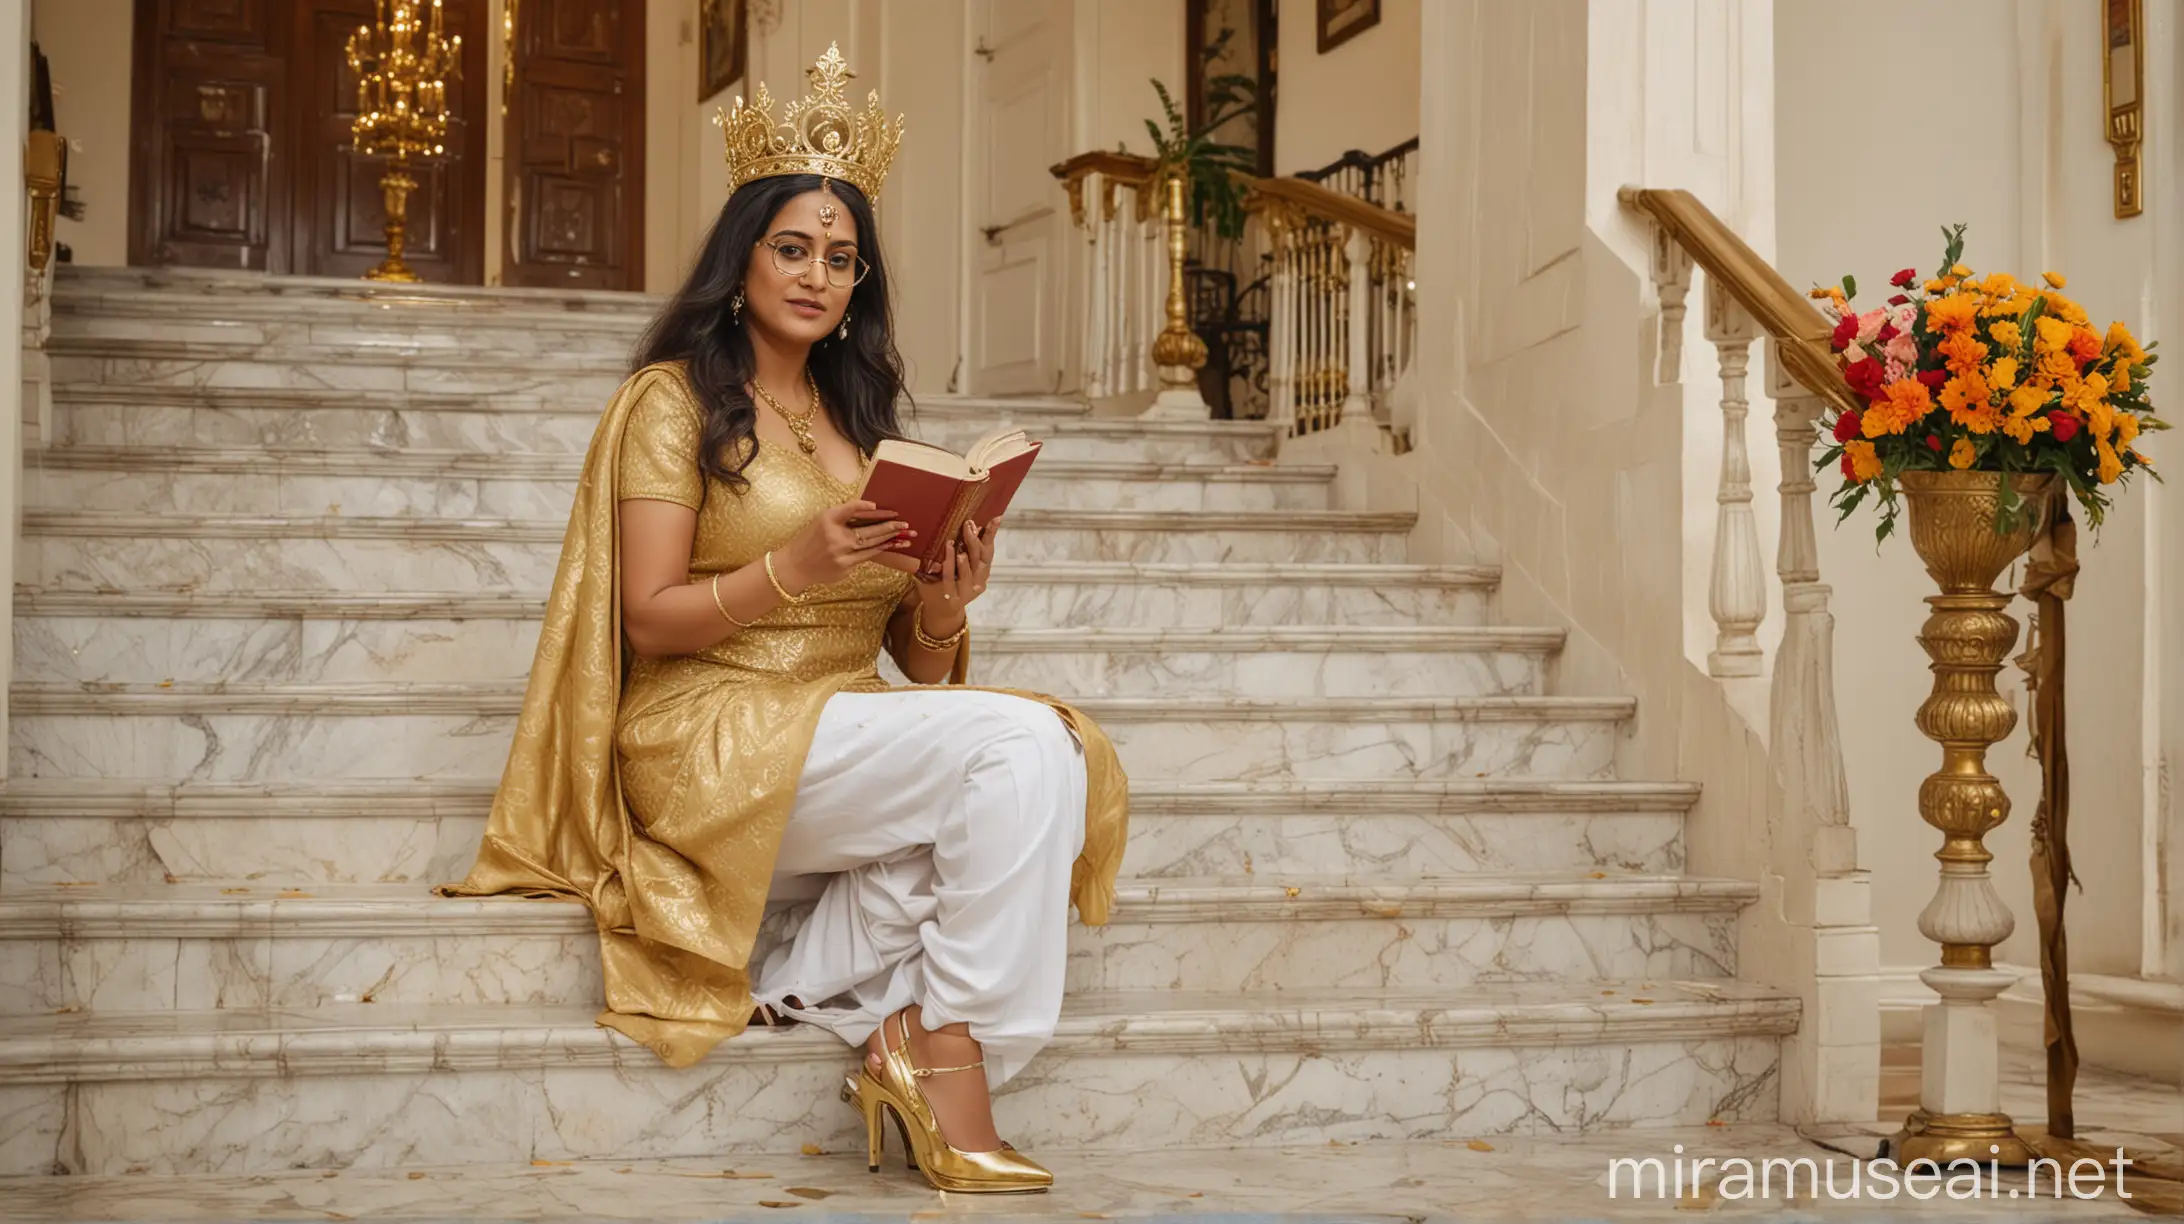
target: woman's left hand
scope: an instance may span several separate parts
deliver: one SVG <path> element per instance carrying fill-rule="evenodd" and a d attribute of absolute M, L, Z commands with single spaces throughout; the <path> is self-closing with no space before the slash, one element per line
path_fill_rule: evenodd
<path fill-rule="evenodd" d="M 1001 520 L 997 519 L 982 525 L 967 521 L 963 526 L 960 547 L 949 550 L 939 580 L 921 587 L 920 599 L 924 606 L 924 623 L 929 634 L 945 637 L 951 635 L 964 621 L 968 604 L 983 594 L 989 582 L 995 550 L 994 541 Z"/>

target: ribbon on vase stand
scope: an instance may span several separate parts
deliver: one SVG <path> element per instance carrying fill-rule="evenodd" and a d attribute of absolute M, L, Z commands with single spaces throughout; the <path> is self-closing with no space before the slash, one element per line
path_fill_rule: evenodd
<path fill-rule="evenodd" d="M 2079 572 L 2075 528 L 2065 487 L 2058 481 L 2042 528 L 2031 547 L 2019 593 L 2036 605 L 2026 648 L 2014 662 L 2023 671 L 2030 699 L 2028 754 L 2040 761 L 2041 789 L 2031 832 L 2031 868 L 2043 980 L 2047 1123 L 2044 1133 L 2025 1136 L 2037 1153 L 2071 1168 L 2081 1158 L 2106 1162 L 2117 1154 L 2112 1147 L 2077 1140 L 2073 1099 L 2079 1061 L 2070 1008 L 2065 906 L 2068 888 L 2077 885 L 2067 840 L 2070 795 L 2070 774 L 2065 730 L 2067 642 L 2066 607 Z M 2130 1176 L 2121 1184 L 2131 1192 L 2130 1205 L 2151 1214 L 2184 1214 L 2184 1160 L 2131 1154 Z"/>

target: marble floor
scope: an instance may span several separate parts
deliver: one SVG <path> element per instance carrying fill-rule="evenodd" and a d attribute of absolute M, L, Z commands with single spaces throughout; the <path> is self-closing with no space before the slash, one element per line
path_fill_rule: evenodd
<path fill-rule="evenodd" d="M 725 1162 L 590 1162 L 396 1169 L 364 1172 L 303 1170 L 253 1176 L 0 1178 L 0 1218 L 8 1221 L 643 1220 L 936 1220 L 959 1216 L 997 1219 L 1379 1221 L 1672 1219 L 1694 1212 L 1728 1218 L 1847 1221 L 1902 1214 L 1926 1219 L 2093 1220 L 2139 1218 L 2139 1213 L 2110 1193 L 2095 1201 L 2010 1202 L 2008 1173 L 1990 1197 L 1915 1201 L 1782 1195 L 1761 1202 L 1710 1176 L 1681 1198 L 1634 1198 L 1627 1177 L 1610 1196 L 1609 1162 L 1622 1159 L 1698 1160 L 1834 1159 L 1838 1186 L 1849 1185 L 1855 1129 L 1834 1129 L 1820 1143 L 1778 1124 L 1740 1124 L 1571 1136 L 1331 1145 L 1311 1148 L 1094 1154 L 1040 1153 L 1058 1173 L 1055 1192 L 1013 1200 L 940 1196 L 893 1160 L 877 1177 L 865 1171 L 860 1153 L 826 1153 Z M 2184 1095 L 2170 1087 L 2089 1071 L 2080 1080 L 2079 1115 L 2087 1140 L 2128 1142 L 2140 1153 L 2173 1156 L 2184 1135 Z M 2032 1055 L 2011 1057 L 2006 1105 L 2024 1119 L 2037 1119 L 2040 1088 Z"/>

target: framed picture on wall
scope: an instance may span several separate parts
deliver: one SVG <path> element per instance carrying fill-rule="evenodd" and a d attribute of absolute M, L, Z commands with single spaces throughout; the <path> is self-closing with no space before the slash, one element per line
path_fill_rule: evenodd
<path fill-rule="evenodd" d="M 699 0 L 700 28 L 700 80 L 698 101 L 702 102 L 718 94 L 745 76 L 748 54 L 747 6 L 744 0 Z"/>
<path fill-rule="evenodd" d="M 1381 19 L 1381 0 L 1317 0 L 1317 51 L 1323 54 L 1379 23 Z"/>

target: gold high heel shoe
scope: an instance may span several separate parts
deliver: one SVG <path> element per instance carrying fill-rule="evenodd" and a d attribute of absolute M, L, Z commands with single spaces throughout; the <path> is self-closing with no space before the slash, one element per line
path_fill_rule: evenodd
<path fill-rule="evenodd" d="M 910 1054 L 908 1020 L 899 1012 L 902 1037 L 900 1046 L 883 1046 L 883 1070 L 876 1078 L 868 1061 L 861 1062 L 859 1074 L 846 1079 L 841 1098 L 859 1110 L 866 1124 L 869 1170 L 878 1172 L 883 1148 L 885 1114 L 892 1113 L 912 1158 L 912 1164 L 937 1190 L 960 1193 L 1018 1193 L 1046 1191 L 1052 1184 L 1052 1173 L 1006 1145 L 993 1152 L 963 1152 L 948 1145 L 916 1080 L 936 1075 L 982 1069 L 983 1061 L 956 1068 L 917 1068 Z"/>

